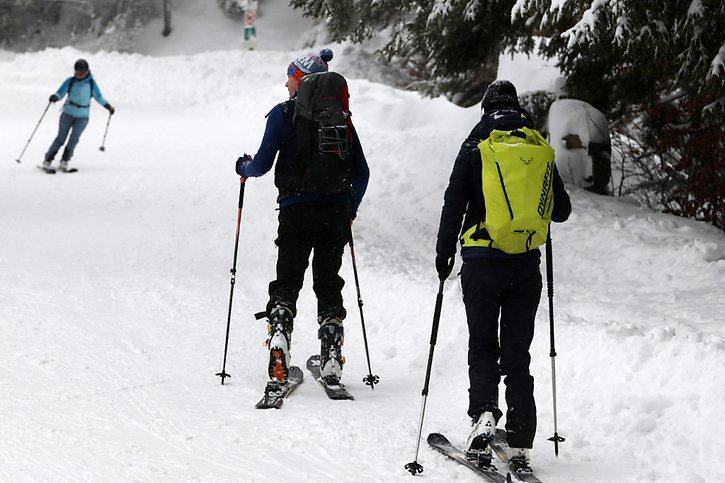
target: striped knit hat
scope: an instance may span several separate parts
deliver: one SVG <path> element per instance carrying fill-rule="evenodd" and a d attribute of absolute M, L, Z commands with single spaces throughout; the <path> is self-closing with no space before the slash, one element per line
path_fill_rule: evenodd
<path fill-rule="evenodd" d="M 288 66 L 287 74 L 299 81 L 307 74 L 324 72 L 328 72 L 328 63 L 333 59 L 333 52 L 329 49 L 322 49 L 318 54 L 310 53 L 294 59 Z"/>

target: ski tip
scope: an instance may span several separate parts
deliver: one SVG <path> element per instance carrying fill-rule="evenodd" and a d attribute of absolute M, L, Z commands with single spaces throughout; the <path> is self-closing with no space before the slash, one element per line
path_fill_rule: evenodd
<path fill-rule="evenodd" d="M 435 444 L 433 445 L 442 444 L 448 444 L 449 442 L 447 438 L 442 434 L 438 433 L 430 433 L 427 438 L 427 442 L 430 444 Z"/>
<path fill-rule="evenodd" d="M 307 369 L 314 373 L 317 368 L 318 370 L 321 364 L 320 360 L 320 356 L 317 354 L 310 356 L 307 361 L 306 364 Z"/>
<path fill-rule="evenodd" d="M 297 366 L 290 366 L 288 372 L 288 380 L 297 380 L 302 381 L 304 377 L 304 374 L 301 368 Z"/>

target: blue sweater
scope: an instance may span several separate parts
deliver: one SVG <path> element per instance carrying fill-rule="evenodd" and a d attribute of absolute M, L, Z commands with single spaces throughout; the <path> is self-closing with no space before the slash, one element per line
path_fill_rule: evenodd
<path fill-rule="evenodd" d="M 67 78 L 60 86 L 55 94 L 61 100 L 67 93 L 68 97 L 63 107 L 63 112 L 71 116 L 79 118 L 89 118 L 91 96 L 99 103 L 104 106 L 108 103 L 101 93 L 96 82 L 94 80 L 91 73 L 83 80 L 72 77 Z"/>
<path fill-rule="evenodd" d="M 259 177 L 267 173 L 271 168 L 278 153 L 281 149 L 285 138 L 285 126 L 284 103 L 280 103 L 273 108 L 268 115 L 265 132 L 259 150 L 252 160 L 238 161 L 236 167 L 237 174 L 243 177 Z M 348 193 L 329 195 L 319 195 L 308 193 L 302 193 L 284 197 L 280 199 L 280 207 L 302 202 L 344 202 L 349 204 L 352 211 L 356 212 L 366 190 L 369 178 L 369 168 L 356 132 L 353 127 L 353 140 L 351 146 L 351 152 L 354 161 L 355 177 L 352 182 L 352 190 Z M 278 159 L 278 163 L 282 160 Z"/>

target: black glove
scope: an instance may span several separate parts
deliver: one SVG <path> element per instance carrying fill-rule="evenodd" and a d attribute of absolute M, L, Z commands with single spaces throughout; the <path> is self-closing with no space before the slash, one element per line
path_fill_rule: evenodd
<path fill-rule="evenodd" d="M 108 103 L 103 106 L 110 112 L 110 113 L 112 116 L 115 112 L 115 108 Z"/>
<path fill-rule="evenodd" d="M 454 257 L 450 257 L 439 255 L 437 255 L 435 260 L 436 270 L 438 274 L 440 281 L 448 277 L 452 271 L 455 261 Z"/>
<path fill-rule="evenodd" d="M 49 102 L 53 103 L 58 101 L 59 99 L 59 98 L 56 94 L 52 94 L 49 98 Z"/>
<path fill-rule="evenodd" d="M 235 164 L 235 170 L 238 175 L 242 176 L 241 169 L 244 163 L 253 159 L 251 156 L 245 153 L 243 156 L 238 157 L 238 158 Z"/>

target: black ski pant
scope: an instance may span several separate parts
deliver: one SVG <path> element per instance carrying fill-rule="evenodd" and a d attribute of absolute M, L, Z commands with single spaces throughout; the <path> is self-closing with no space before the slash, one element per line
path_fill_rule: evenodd
<path fill-rule="evenodd" d="M 313 252 L 312 263 L 313 287 L 318 303 L 318 316 L 344 318 L 346 314 L 341 293 L 345 282 L 338 274 L 341 266 L 344 247 L 350 238 L 349 217 L 347 203 L 306 202 L 280 208 L 279 215 L 278 237 L 275 242 L 279 249 L 276 270 L 276 279 L 269 284 L 270 301 L 267 308 L 268 312 L 277 301 L 283 301 L 290 305 L 296 314 L 296 303 L 303 283 L 311 252 Z"/>
<path fill-rule="evenodd" d="M 507 440 L 511 447 L 532 448 L 536 427 L 536 410 L 533 392 L 533 378 L 529 372 L 530 358 L 529 349 L 533 338 L 535 318 L 541 294 L 542 283 L 538 260 L 498 258 L 497 257 L 465 259 L 461 273 L 463 294 L 469 329 L 468 359 L 470 384 L 468 414 L 473 418 L 486 411 L 493 412 L 497 420 L 503 415 L 498 406 L 498 385 L 503 375 L 506 389 L 507 416 L 506 420 Z"/>

